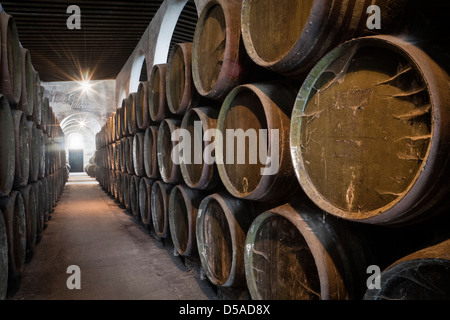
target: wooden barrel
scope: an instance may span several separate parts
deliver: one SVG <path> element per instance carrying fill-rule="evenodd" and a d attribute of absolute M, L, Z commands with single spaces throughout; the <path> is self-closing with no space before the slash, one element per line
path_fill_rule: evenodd
<path fill-rule="evenodd" d="M 130 174 L 126 173 L 125 172 L 122 176 L 122 180 L 123 200 L 123 205 L 127 210 L 131 210 L 130 205 L 130 181 L 131 177 Z"/>
<path fill-rule="evenodd" d="M 286 84 L 276 83 L 256 83 L 236 87 L 226 98 L 222 106 L 217 123 L 217 130 L 223 134 L 223 143 L 218 143 L 216 147 L 216 161 L 221 180 L 227 189 L 233 196 L 250 200 L 267 201 L 278 201 L 289 197 L 298 190 L 298 184 L 295 178 L 289 151 L 289 135 L 291 110 L 295 100 L 295 91 Z M 235 134 L 228 137 L 230 129 Z"/>
<path fill-rule="evenodd" d="M 7 295 L 8 279 L 8 248 L 7 231 L 4 219 L 3 214 L 0 209 L 0 301 L 5 300 Z"/>
<path fill-rule="evenodd" d="M 169 109 L 173 114 L 182 115 L 189 109 L 197 106 L 199 98 L 198 94 L 193 83 L 191 67 L 192 55 L 192 43 L 178 43 L 173 46 L 168 59 L 168 63 L 166 75 L 166 89 L 167 101 Z"/>
<path fill-rule="evenodd" d="M 137 92 L 132 92 L 134 93 L 130 93 L 128 98 L 126 101 L 127 104 L 126 109 L 126 117 L 128 133 L 129 135 L 133 135 L 137 132 L 138 128 L 137 129 L 136 112 L 136 100 Z"/>
<path fill-rule="evenodd" d="M 45 177 L 45 172 L 46 170 L 45 165 L 46 163 L 45 134 L 42 129 L 38 129 L 39 149 L 39 166 L 39 172 L 38 176 L 40 180 L 41 179 Z"/>
<path fill-rule="evenodd" d="M 205 193 L 199 190 L 192 189 L 183 185 L 178 185 L 172 188 L 169 199 L 169 210 L 168 215 L 170 232 L 173 244 L 178 253 L 183 256 L 192 256 L 197 255 L 196 228 L 197 214 L 200 203 L 206 195 Z"/>
<path fill-rule="evenodd" d="M 8 196 L 14 184 L 15 170 L 15 144 L 14 123 L 10 106 L 5 96 L 0 95 L 0 120 L 1 136 L 0 143 L 0 198 Z"/>
<path fill-rule="evenodd" d="M 447 202 L 449 168 L 447 164 L 450 156 L 450 109 L 445 107 L 450 101 L 449 76 L 418 47 L 392 36 L 375 36 L 356 39 L 342 44 L 323 58 L 311 72 L 299 92 L 291 119 L 291 153 L 297 178 L 307 195 L 323 210 L 340 217 L 361 222 L 377 224 L 406 224 L 420 221 L 440 212 Z"/>
<path fill-rule="evenodd" d="M 168 218 L 169 202 L 170 195 L 173 185 L 165 183 L 161 181 L 157 181 L 152 185 L 151 202 L 151 211 L 153 227 L 157 239 L 161 240 L 161 239 L 170 237 L 170 231 Z"/>
<path fill-rule="evenodd" d="M 115 125 L 114 129 L 115 135 L 115 140 L 118 141 L 122 139 L 123 138 L 121 124 L 122 126 L 122 122 L 121 118 L 123 117 L 123 109 L 118 107 L 115 113 L 115 120 L 114 125 Z"/>
<path fill-rule="evenodd" d="M 152 121 L 157 122 L 161 122 L 165 118 L 170 115 L 170 111 L 168 107 L 166 95 L 166 84 L 167 64 L 157 64 L 152 67 L 149 81 L 148 98 L 149 115 Z"/>
<path fill-rule="evenodd" d="M 29 182 L 35 182 L 38 180 L 39 170 L 39 132 L 36 125 L 33 121 L 27 121 L 28 127 L 30 143 L 29 144 L 30 148 L 29 167 Z"/>
<path fill-rule="evenodd" d="M 22 88 L 21 95 L 18 106 L 25 114 L 28 117 L 32 116 L 34 108 L 35 86 L 34 87 L 35 76 L 31 60 L 31 56 L 28 49 L 20 48 L 21 53 L 22 73 Z"/>
<path fill-rule="evenodd" d="M 120 142 L 119 149 L 119 170 L 122 172 L 126 172 L 127 168 L 126 167 L 126 160 L 127 154 L 125 153 L 126 149 L 127 137 L 123 137 Z"/>
<path fill-rule="evenodd" d="M 129 135 L 128 127 L 128 123 L 127 116 L 128 118 L 128 113 L 127 108 L 128 110 L 129 103 L 128 101 L 129 97 L 123 99 L 122 102 L 119 119 L 120 123 L 119 125 L 121 129 L 122 137 L 125 137 Z"/>
<path fill-rule="evenodd" d="M 140 221 L 139 199 L 139 195 L 140 177 L 134 175 L 130 177 L 129 189 L 130 195 L 130 209 L 129 213 L 137 220 L 135 221 Z"/>
<path fill-rule="evenodd" d="M 148 228 L 152 225 L 151 206 L 151 197 L 152 187 L 154 180 L 145 177 L 140 180 L 139 191 L 139 209 L 142 223 Z"/>
<path fill-rule="evenodd" d="M 35 70 L 33 68 L 34 80 L 34 101 L 33 108 L 32 119 L 36 124 L 39 128 L 41 120 L 42 104 L 42 98 L 41 83 L 39 73 Z"/>
<path fill-rule="evenodd" d="M 37 236 L 37 214 L 36 195 L 35 190 L 30 184 L 25 187 L 18 190 L 22 196 L 24 204 L 25 215 L 26 225 L 26 259 L 29 261 L 33 256 L 36 244 Z"/>
<path fill-rule="evenodd" d="M 288 0 L 277 1 L 265 0 L 260 1 L 244 0 L 242 4 L 242 37 L 247 53 L 254 62 L 263 67 L 288 76 L 296 76 L 308 71 L 327 52 L 338 44 L 369 31 L 366 25 L 369 16 L 366 11 L 370 5 L 375 4 L 380 7 L 382 16 L 382 33 L 389 33 L 391 23 L 404 9 L 405 0 L 346 1 L 342 0 L 334 1 L 318 1 L 310 0 L 306 1 Z"/>
<path fill-rule="evenodd" d="M 220 100 L 226 96 L 234 87 L 242 83 L 245 77 L 246 63 L 246 56 L 245 49 L 241 42 L 241 24 L 240 17 L 242 0 L 213 0 L 207 2 L 199 16 L 194 36 L 192 52 L 192 73 L 195 86 L 200 95 L 212 99 Z"/>
<path fill-rule="evenodd" d="M 121 171 L 117 170 L 116 169 L 117 187 L 117 197 L 116 199 L 119 204 L 123 205 L 123 174 Z"/>
<path fill-rule="evenodd" d="M 364 300 L 448 300 L 450 297 L 450 240 L 445 241 L 412 253 L 396 261 L 380 273 L 379 282 L 379 288 L 368 288 L 364 296 Z"/>
<path fill-rule="evenodd" d="M 109 127 L 108 129 L 109 139 L 110 143 L 114 143 L 116 140 L 116 133 L 115 131 L 116 125 L 115 123 L 117 119 L 116 115 L 118 113 L 115 111 L 110 117 Z"/>
<path fill-rule="evenodd" d="M 43 97 L 42 103 L 41 118 L 41 124 L 40 122 L 41 127 L 45 134 L 49 133 L 48 132 L 47 130 L 48 120 L 49 104 L 49 100 L 47 97 Z M 108 143 L 110 143 L 111 142 L 109 136 L 108 137 Z M 44 90 L 42 86 L 41 89 L 43 93 L 44 91 Z"/>
<path fill-rule="evenodd" d="M 200 204 L 196 224 L 196 235 L 198 250 L 202 266 L 209 280 L 215 285 L 225 287 L 245 287 L 244 248 L 246 235 L 249 227 L 256 216 L 256 209 L 254 203 L 244 200 L 235 198 L 227 194 L 223 194 L 215 193 L 204 198 Z"/>
<path fill-rule="evenodd" d="M 133 153 L 133 146 L 134 138 L 133 136 L 129 136 L 128 138 L 127 136 L 127 141 L 125 144 L 124 154 L 125 158 L 125 164 L 127 169 L 127 173 L 128 173 L 131 175 L 133 175 L 135 171 L 134 172 Z"/>
<path fill-rule="evenodd" d="M 26 221 L 24 203 L 21 194 L 14 189 L 10 194 L 7 206 L 3 211 L 3 216 L 6 226 L 8 246 L 8 291 L 12 291 L 15 292 L 18 288 L 23 269 L 25 263 L 26 249 Z"/>
<path fill-rule="evenodd" d="M 29 160 L 30 154 L 30 140 L 27 120 L 25 114 L 21 110 L 17 110 L 13 109 L 12 113 L 14 124 L 15 146 L 15 172 L 14 187 L 18 188 L 26 186 L 28 183 L 29 172 L 30 164 Z"/>
<path fill-rule="evenodd" d="M 159 178 L 159 173 L 157 155 L 158 128 L 159 127 L 153 126 L 149 126 L 146 130 L 144 137 L 144 148 L 143 152 L 144 162 L 144 167 L 147 177 L 155 179 Z"/>
<path fill-rule="evenodd" d="M 10 104 L 15 108 L 18 104 L 21 96 L 22 88 L 22 60 L 20 48 L 19 37 L 15 21 L 11 15 L 2 12 L 0 13 L 1 35 L 1 71 L 0 92 L 6 97 Z"/>
<path fill-rule="evenodd" d="M 40 190 L 41 183 L 39 181 L 31 183 L 32 191 L 35 195 L 36 216 L 36 229 L 37 237 L 36 242 L 38 242 L 40 237 L 39 235 L 41 234 L 44 229 L 44 214 L 42 209 L 41 198 L 41 188 Z"/>
<path fill-rule="evenodd" d="M 94 178 L 96 177 L 97 167 L 96 165 L 92 164 L 87 164 L 84 169 L 85 169 L 85 171 L 90 177 Z"/>
<path fill-rule="evenodd" d="M 135 175 L 142 177 L 145 175 L 144 160 L 144 134 L 145 133 L 139 132 L 134 135 L 133 142 L 132 154 L 134 170 L 135 170 Z"/>
<path fill-rule="evenodd" d="M 220 179 L 215 162 L 209 163 L 204 161 L 204 153 L 209 151 L 212 159 L 214 158 L 210 149 L 212 146 L 212 137 L 207 138 L 210 141 L 204 141 L 205 132 L 206 133 L 216 129 L 219 110 L 213 107 L 199 107 L 188 110 L 183 118 L 180 128 L 189 132 L 190 140 L 190 146 L 191 157 L 185 161 L 180 162 L 180 169 L 184 182 L 191 188 L 206 190 L 211 190 L 215 189 L 220 181 Z"/>
<path fill-rule="evenodd" d="M 118 141 L 114 143 L 114 164 L 113 169 L 116 170 L 120 170 L 120 163 L 121 147 L 121 141 Z"/>
<path fill-rule="evenodd" d="M 365 290 L 366 271 L 371 257 L 366 257 L 364 242 L 359 237 L 347 221 L 338 219 L 330 215 L 325 215 L 313 205 L 304 203 L 300 204 L 286 204 L 269 210 L 259 215 L 253 222 L 247 235 L 244 256 L 247 286 L 253 300 L 360 300 Z"/>
<path fill-rule="evenodd" d="M 180 181 L 181 177 L 181 173 L 179 164 L 173 162 L 172 156 L 172 152 L 174 148 L 179 142 L 172 141 L 172 134 L 178 129 L 180 125 L 180 121 L 175 119 L 164 119 L 160 124 L 158 131 L 157 150 L 157 154 L 158 166 L 161 178 L 166 183 L 176 184 Z"/>
<path fill-rule="evenodd" d="M 144 81 L 139 83 L 136 95 L 136 120 L 137 128 L 144 131 L 149 126 L 150 120 L 149 114 L 148 95 L 149 83 L 146 81 Z"/>

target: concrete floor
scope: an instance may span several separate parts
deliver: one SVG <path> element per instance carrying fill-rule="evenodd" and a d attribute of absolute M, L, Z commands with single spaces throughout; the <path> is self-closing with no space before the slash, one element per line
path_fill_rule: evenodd
<path fill-rule="evenodd" d="M 159 242 L 143 231 L 101 188 L 96 181 L 84 174 L 72 174 L 42 236 L 42 240 L 37 246 L 33 259 L 25 266 L 20 290 L 14 295 L 13 300 L 104 300 L 210 300 L 217 299 L 213 290 L 204 280 L 199 280 L 192 271 L 187 270 L 179 257 L 175 257 Z M 67 268 L 72 265 L 80 266 L 81 274 L 81 289 L 68 290 L 66 283 L 71 274 L 67 273 Z"/>

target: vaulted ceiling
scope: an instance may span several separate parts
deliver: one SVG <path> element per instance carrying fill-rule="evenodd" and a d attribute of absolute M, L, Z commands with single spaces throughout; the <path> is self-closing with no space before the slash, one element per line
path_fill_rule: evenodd
<path fill-rule="evenodd" d="M 135 47 L 162 3 L 162 0 L 143 1 L 71 0 L 50 0 L 4 1 L 0 0 L 3 10 L 14 17 L 22 46 L 30 51 L 33 65 L 38 72 L 42 81 L 70 81 L 81 77 L 81 70 L 88 70 L 93 73 L 93 80 L 115 79 Z M 197 15 L 194 2 L 189 0 L 182 13 L 172 38 L 172 42 L 192 41 Z M 80 9 L 81 17 L 81 29 L 69 29 L 66 23 L 71 14 L 66 12 L 69 5 L 77 5 Z"/>

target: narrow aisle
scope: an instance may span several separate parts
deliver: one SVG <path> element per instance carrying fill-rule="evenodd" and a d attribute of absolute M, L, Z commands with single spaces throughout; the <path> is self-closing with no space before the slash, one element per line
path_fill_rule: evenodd
<path fill-rule="evenodd" d="M 42 241 L 37 245 L 33 260 L 25 266 L 21 286 L 13 300 L 30 299 L 39 300 L 44 299 L 55 300 L 78 299 L 89 300 L 100 299 L 135 300 L 139 299 L 160 300 L 201 300 L 215 298 L 211 289 L 195 278 L 193 273 L 189 271 L 158 242 L 142 231 L 100 187 L 96 181 L 85 174 L 71 174 L 60 199 L 42 235 Z M 81 289 L 68 290 L 66 283 L 71 274 L 67 273 L 67 268 L 72 265 L 79 266 L 81 273 Z"/>

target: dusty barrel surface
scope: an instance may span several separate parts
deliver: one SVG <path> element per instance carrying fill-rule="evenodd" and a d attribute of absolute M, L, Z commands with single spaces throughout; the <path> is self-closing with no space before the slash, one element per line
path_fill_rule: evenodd
<path fill-rule="evenodd" d="M 39 132 L 36 125 L 33 121 L 28 121 L 27 124 L 28 124 L 30 143 L 30 154 L 29 163 L 30 167 L 29 168 L 29 182 L 36 182 L 38 178 L 39 172 Z"/>
<path fill-rule="evenodd" d="M 312 205 L 286 204 L 261 213 L 253 222 L 246 237 L 245 262 L 246 280 L 252 299 L 257 300 L 346 300 L 361 299 L 365 289 L 366 270 L 369 264 L 362 243 L 356 234 L 352 233 L 347 221 L 338 219 L 330 215 L 324 217 L 323 212 Z"/>
<path fill-rule="evenodd" d="M 27 185 L 29 177 L 30 162 L 30 141 L 28 125 L 25 114 L 20 110 L 12 110 L 12 115 L 14 123 L 15 147 L 15 174 L 14 185 L 16 188 L 23 187 Z"/>
<path fill-rule="evenodd" d="M 200 204 L 196 225 L 196 235 L 198 250 L 202 266 L 209 280 L 216 285 L 226 287 L 245 287 L 244 250 L 246 234 L 248 229 L 256 215 L 256 210 L 252 203 L 245 200 L 239 199 L 223 194 L 215 193 L 204 198 Z"/>
<path fill-rule="evenodd" d="M 1 72 L 0 91 L 8 100 L 12 106 L 17 106 L 20 100 L 22 89 L 22 60 L 18 33 L 15 21 L 11 15 L 2 12 L 0 13 L 1 35 Z"/>
<path fill-rule="evenodd" d="M 38 129 L 39 149 L 39 176 L 38 174 L 39 179 L 40 179 L 44 178 L 46 169 L 45 170 L 46 158 L 45 138 L 45 134 L 42 129 Z"/>
<path fill-rule="evenodd" d="M 157 64 L 153 66 L 150 74 L 148 94 L 148 104 L 150 119 L 156 122 L 160 122 L 169 115 L 170 115 L 170 111 L 168 107 L 166 92 L 166 86 L 167 64 Z"/>
<path fill-rule="evenodd" d="M 136 110 L 136 100 L 137 92 L 132 92 L 134 93 L 130 93 L 128 98 L 126 101 L 126 117 L 128 134 L 130 135 L 134 135 L 137 131 Z"/>
<path fill-rule="evenodd" d="M 159 173 L 157 155 L 158 128 L 159 127 L 151 126 L 146 129 L 144 137 L 143 154 L 144 160 L 144 167 L 147 177 L 155 179 L 159 177 Z"/>
<path fill-rule="evenodd" d="M 131 210 L 130 207 L 130 181 L 131 177 L 128 173 L 124 173 L 122 176 L 122 181 L 123 201 L 123 205 L 127 210 Z"/>
<path fill-rule="evenodd" d="M 173 185 L 165 183 L 161 181 L 157 181 L 152 185 L 151 200 L 151 211 L 153 227 L 155 232 L 156 237 L 159 239 L 170 237 L 170 232 L 168 216 L 170 192 L 173 187 Z"/>
<path fill-rule="evenodd" d="M 196 223 L 198 210 L 199 206 L 205 195 L 202 191 L 193 189 L 182 185 L 178 185 L 172 188 L 169 199 L 169 211 L 168 215 L 170 232 L 174 246 L 178 253 L 183 256 L 192 256 L 197 254 L 196 229 Z"/>
<path fill-rule="evenodd" d="M 0 209 L 0 301 L 5 300 L 7 295 L 8 275 L 8 248 L 7 231 L 4 219 L 3 214 Z"/>
<path fill-rule="evenodd" d="M 176 43 L 173 47 L 169 56 L 168 60 L 166 76 L 166 89 L 167 101 L 169 109 L 173 114 L 182 115 L 189 109 L 196 106 L 198 102 L 198 94 L 193 83 L 191 66 L 192 56 L 192 43 Z"/>
<path fill-rule="evenodd" d="M 139 201 L 139 195 L 140 177 L 134 175 L 130 177 L 129 189 L 130 197 L 129 195 L 130 207 L 130 211 L 129 213 L 133 215 L 134 218 L 138 221 L 140 220 Z"/>
<path fill-rule="evenodd" d="M 129 136 L 126 141 L 124 149 L 124 153 L 126 170 L 130 175 L 133 175 L 135 171 L 134 172 L 133 152 L 133 146 L 134 138 L 133 136 Z"/>
<path fill-rule="evenodd" d="M 42 98 L 41 83 L 39 73 L 35 70 L 33 68 L 34 80 L 34 90 L 33 88 L 34 96 L 33 111 L 32 116 L 32 120 L 37 124 L 35 125 L 40 125 L 41 117 L 42 102 Z"/>
<path fill-rule="evenodd" d="M 127 141 L 127 137 L 125 137 L 120 140 L 119 151 L 119 168 L 121 172 L 126 172 L 127 168 L 126 167 L 126 158 L 125 149 Z"/>
<path fill-rule="evenodd" d="M 117 201 L 121 204 L 123 205 L 123 174 L 121 171 L 117 170 L 116 172 L 117 182 Z"/>
<path fill-rule="evenodd" d="M 224 143 L 216 143 L 216 161 L 221 180 L 226 188 L 233 196 L 250 200 L 267 201 L 277 201 L 282 198 L 287 197 L 297 190 L 298 183 L 295 178 L 290 156 L 289 141 L 290 119 L 291 110 L 295 100 L 296 91 L 287 85 L 276 83 L 261 83 L 242 85 L 237 87 L 228 95 L 223 104 L 217 122 L 217 130 L 222 133 Z M 228 135 L 231 130 L 232 135 Z"/>
<path fill-rule="evenodd" d="M 190 139 L 190 145 L 185 145 L 190 152 L 190 156 L 184 155 L 186 161 L 181 161 L 180 168 L 183 179 L 188 186 L 195 189 L 210 190 L 214 189 L 218 184 L 220 179 L 215 162 L 216 161 L 205 161 L 204 154 L 209 153 L 211 160 L 214 160 L 215 155 L 211 150 L 213 138 L 210 134 L 216 129 L 219 110 L 213 107 L 199 107 L 188 110 L 183 118 L 180 128 L 188 131 Z"/>
<path fill-rule="evenodd" d="M 134 170 L 136 175 L 141 177 L 145 175 L 144 158 L 144 134 L 145 133 L 139 132 L 134 135 L 133 142 L 132 154 Z"/>
<path fill-rule="evenodd" d="M 241 43 L 241 24 L 240 20 L 241 4 L 241 0 L 215 0 L 207 2 L 199 16 L 194 36 L 192 52 L 192 73 L 195 86 L 199 94 L 207 98 L 221 100 L 234 87 L 241 83 L 245 75 L 245 61 L 246 55 L 244 46 Z"/>
<path fill-rule="evenodd" d="M 34 250 L 36 245 L 37 237 L 37 212 L 36 195 L 35 190 L 30 184 L 25 187 L 20 189 L 19 191 L 22 196 L 24 204 L 26 225 L 26 243 L 27 259 L 32 258 Z"/>
<path fill-rule="evenodd" d="M 175 152 L 174 149 L 178 143 L 176 140 L 176 133 L 180 126 L 180 121 L 175 119 L 164 119 L 161 123 L 158 129 L 157 154 L 158 166 L 161 178 L 166 183 L 170 183 L 174 184 L 181 180 L 181 174 L 180 167 L 176 160 L 174 163 L 172 155 Z M 171 139 L 175 136 L 174 141 Z"/>
<path fill-rule="evenodd" d="M 0 95 L 0 126 L 2 133 L 2 137 L 0 140 L 0 198 L 6 197 L 10 192 L 13 186 L 15 173 L 15 144 L 14 123 L 10 106 L 5 96 Z"/>
<path fill-rule="evenodd" d="M 3 211 L 3 216 L 6 226 L 8 245 L 8 262 L 9 260 L 8 269 L 8 291 L 12 290 L 13 291 L 17 290 L 20 280 L 25 262 L 26 250 L 26 220 L 24 204 L 21 194 L 17 191 L 13 190 L 10 194 L 7 206 Z"/>
<path fill-rule="evenodd" d="M 31 60 L 31 56 L 28 49 L 20 48 L 21 53 L 22 75 L 22 88 L 21 95 L 18 106 L 19 106 L 19 109 L 23 111 L 27 117 L 32 116 L 34 108 L 34 99 L 35 95 L 34 78 L 35 77 L 33 67 Z"/>
<path fill-rule="evenodd" d="M 450 240 L 448 240 L 433 246 L 422 249 L 396 261 L 390 266 L 381 272 L 380 279 L 379 288 L 369 288 L 364 296 L 364 300 L 448 300 L 450 296 Z"/>
<path fill-rule="evenodd" d="M 242 37 L 247 53 L 254 62 L 263 67 L 288 76 L 295 76 L 307 71 L 325 54 L 332 48 L 345 41 L 366 33 L 370 31 L 366 25 L 368 18 L 367 10 L 370 5 L 374 4 L 380 6 L 383 32 L 387 33 L 392 29 L 391 24 L 404 9 L 406 1 L 402 0 L 362 1 L 350 2 L 342 0 L 334 1 L 328 1 L 309 0 L 305 1 L 289 0 L 276 1 L 266 0 L 244 0 L 242 4 Z"/>
<path fill-rule="evenodd" d="M 151 206 L 151 195 L 153 183 L 156 181 L 145 177 L 140 180 L 139 191 L 139 207 L 141 218 L 143 224 L 148 227 L 152 225 Z"/>
<path fill-rule="evenodd" d="M 120 123 L 119 125 L 121 129 L 122 137 L 125 137 L 129 135 L 128 128 L 128 122 L 127 118 L 128 116 L 128 112 L 127 110 L 129 105 L 128 101 L 129 97 L 122 99 L 122 103 L 120 113 Z"/>
<path fill-rule="evenodd" d="M 146 81 L 144 81 L 139 83 L 136 95 L 136 120 L 137 128 L 141 130 L 145 130 L 149 125 L 150 118 L 149 114 L 148 95 L 149 83 Z"/>
<path fill-rule="evenodd" d="M 35 195 L 36 216 L 36 229 L 37 235 L 41 234 L 44 229 L 44 216 L 41 203 L 41 188 L 40 190 L 41 183 L 39 181 L 31 183 L 32 191 Z"/>
<path fill-rule="evenodd" d="M 291 153 L 297 177 L 307 195 L 323 210 L 337 216 L 356 221 L 377 224 L 404 224 L 417 222 L 430 216 L 427 212 L 437 212 L 446 200 L 448 184 L 445 178 L 449 172 L 448 162 L 450 147 L 450 109 L 445 106 L 450 102 L 449 76 L 420 49 L 409 43 L 391 36 L 377 36 L 357 39 L 340 45 L 321 60 L 311 72 L 299 92 L 291 119 Z"/>
<path fill-rule="evenodd" d="M 120 106 L 120 108 L 117 108 L 115 114 L 114 128 L 115 140 L 117 141 L 121 140 L 123 136 L 122 133 L 122 127 L 121 129 L 122 122 L 121 118 L 123 117 L 123 110 Z"/>

